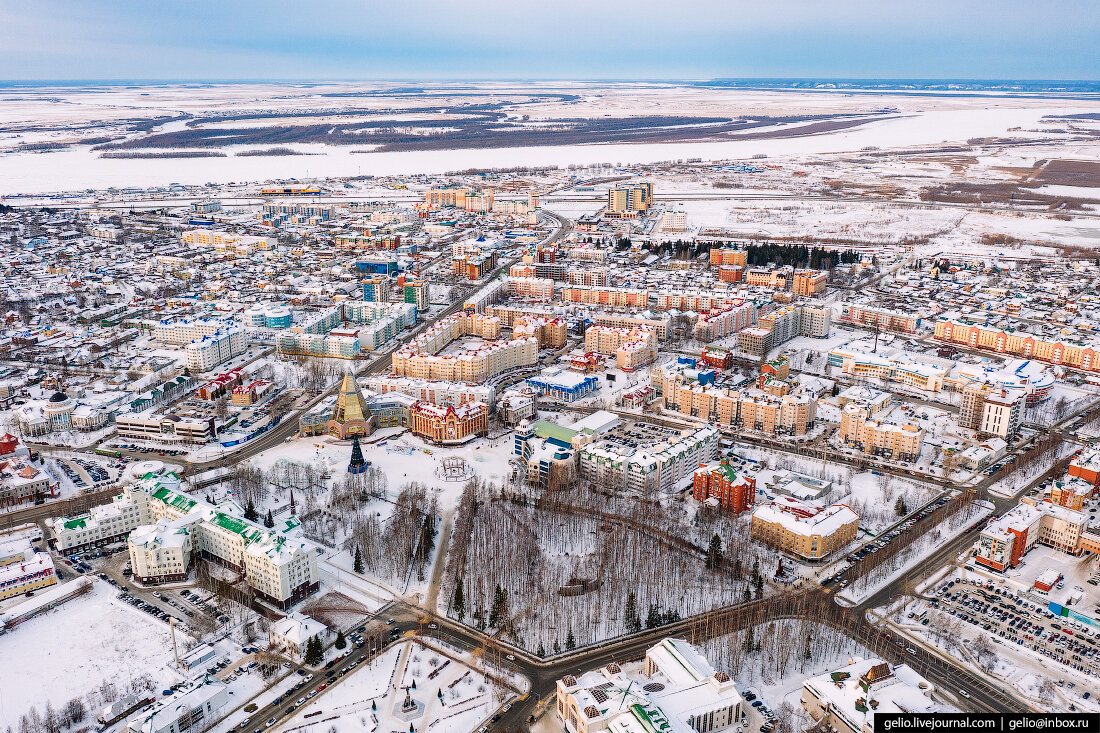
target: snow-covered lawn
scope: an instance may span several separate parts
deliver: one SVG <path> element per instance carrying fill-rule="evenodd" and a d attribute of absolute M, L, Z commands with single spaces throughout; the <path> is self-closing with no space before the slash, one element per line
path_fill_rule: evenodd
<path fill-rule="evenodd" d="M 0 638 L 0 710 L 0 727 L 18 727 L 20 717 L 36 706 L 41 713 L 49 701 L 56 710 L 75 697 L 83 697 L 105 683 L 112 683 L 120 696 L 126 693 L 129 685 L 145 675 L 150 676 L 156 691 L 183 678 L 170 668 L 173 657 L 169 626 L 115 599 L 115 589 L 96 579 L 92 592 L 76 598 L 45 614 L 27 621 Z M 94 717 L 106 702 L 94 707 L 86 696 L 90 717 Z"/>

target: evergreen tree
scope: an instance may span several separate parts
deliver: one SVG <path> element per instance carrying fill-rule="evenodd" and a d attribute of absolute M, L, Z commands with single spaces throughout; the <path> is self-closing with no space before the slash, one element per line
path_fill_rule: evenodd
<path fill-rule="evenodd" d="M 743 570 L 740 558 L 736 558 L 733 562 L 733 566 L 732 571 L 734 579 L 740 580 L 743 574 Z"/>
<path fill-rule="evenodd" d="M 304 661 L 306 665 L 313 666 L 319 665 L 323 660 L 323 647 L 319 636 L 314 636 L 309 638 L 306 645 L 306 651 Z"/>
<path fill-rule="evenodd" d="M 272 512 L 269 509 L 263 523 L 265 527 L 270 528 L 274 528 L 275 524 Z"/>
<path fill-rule="evenodd" d="M 361 551 L 361 547 L 357 544 L 355 550 L 353 565 L 353 571 L 358 574 L 362 574 L 364 571 L 364 565 Z"/>
<path fill-rule="evenodd" d="M 628 633 L 634 633 L 641 630 L 641 621 L 637 612 L 635 593 L 631 591 L 628 595 L 624 615 L 624 627 Z"/>
<path fill-rule="evenodd" d="M 900 517 L 908 514 L 908 508 L 905 501 L 903 496 L 899 495 L 896 501 L 894 506 L 896 514 Z"/>
<path fill-rule="evenodd" d="M 498 584 L 495 589 L 493 602 L 490 610 L 489 621 L 489 626 L 494 628 L 499 626 L 506 616 L 507 612 L 507 592 Z"/>
<path fill-rule="evenodd" d="M 245 519 L 253 522 L 258 519 L 258 513 L 255 507 L 252 499 L 250 498 L 245 509 L 244 515 Z"/>
<path fill-rule="evenodd" d="M 543 644 L 540 642 L 536 651 L 536 655 L 540 657 L 546 656 L 546 653 Z"/>
<path fill-rule="evenodd" d="M 659 609 L 655 604 L 651 604 L 647 615 L 646 624 L 646 629 L 652 629 L 657 627 L 661 624 Z"/>
<path fill-rule="evenodd" d="M 342 630 L 338 630 L 337 638 L 334 643 L 335 649 L 343 650 L 347 645 L 346 639 Z"/>
<path fill-rule="evenodd" d="M 722 544 L 721 540 L 718 534 L 714 534 L 711 539 L 706 558 L 706 568 L 716 569 L 720 567 L 723 559 Z"/>
<path fill-rule="evenodd" d="M 560 653 L 561 649 L 560 644 L 558 640 L 555 640 L 553 648 L 553 652 L 555 655 Z"/>
<path fill-rule="evenodd" d="M 455 616 L 459 621 L 463 620 L 466 611 L 465 607 L 464 588 L 464 581 L 462 577 L 459 577 L 455 587 L 452 602 L 452 610 Z"/>
<path fill-rule="evenodd" d="M 747 654 L 752 653 L 755 647 L 753 636 L 753 627 L 751 626 L 746 630 L 746 634 L 743 647 L 743 651 Z"/>
<path fill-rule="evenodd" d="M 566 639 L 566 649 L 569 650 L 575 649 L 576 645 L 575 638 L 571 629 L 569 629 Z"/>
<path fill-rule="evenodd" d="M 755 594 L 757 599 L 764 597 L 763 596 L 763 585 L 764 585 L 762 576 L 758 575 L 754 578 Z"/>

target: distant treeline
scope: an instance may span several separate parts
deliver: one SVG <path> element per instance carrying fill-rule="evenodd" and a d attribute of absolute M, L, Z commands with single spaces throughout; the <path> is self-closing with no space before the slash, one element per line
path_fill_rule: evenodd
<path fill-rule="evenodd" d="M 268 157 L 283 156 L 312 155 L 312 153 L 308 153 L 287 147 L 275 147 L 271 148 L 247 150 L 235 153 L 235 157 Z"/>
<path fill-rule="evenodd" d="M 740 118 L 672 115 L 654 115 L 620 118 L 560 118 L 547 125 L 532 126 L 524 120 L 506 119 L 495 104 L 452 106 L 447 112 L 472 116 L 460 119 L 448 119 L 435 116 L 409 120 L 396 124 L 390 119 L 367 120 L 337 123 L 206 129 L 189 128 L 100 146 L 96 149 L 109 150 L 137 148 L 218 148 L 229 145 L 285 145 L 289 144 L 376 145 L 375 152 L 610 143 L 648 143 L 730 139 L 730 134 L 785 123 L 804 121 L 822 125 L 856 125 L 860 120 L 839 120 L 837 115 L 818 115 Z M 814 130 L 791 130 L 789 134 L 804 134 Z"/>
<path fill-rule="evenodd" d="M 204 158 L 227 157 L 226 153 L 214 151 L 168 150 L 161 152 L 134 152 L 122 151 L 101 153 L 99 157 L 103 158 L 126 159 L 162 159 L 185 158 Z"/>
<path fill-rule="evenodd" d="M 808 268 L 822 270 L 832 269 L 838 265 L 855 263 L 860 260 L 860 255 L 856 251 L 849 249 L 839 251 L 815 246 L 798 245 L 769 242 L 751 243 L 745 245 L 747 265 L 752 266 L 762 266 L 773 263 L 777 266 L 791 265 L 797 268 Z"/>

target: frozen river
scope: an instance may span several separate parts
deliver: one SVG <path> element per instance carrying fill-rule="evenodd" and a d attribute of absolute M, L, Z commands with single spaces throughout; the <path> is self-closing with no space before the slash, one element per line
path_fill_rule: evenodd
<path fill-rule="evenodd" d="M 965 141 L 970 138 L 1013 135 L 1034 137 L 1034 133 L 1008 131 L 1014 127 L 1034 131 L 1043 115 L 1073 112 L 1068 106 L 1022 109 L 990 107 L 982 109 L 932 110 L 875 122 L 854 129 L 793 138 L 694 143 L 589 145 L 371 153 L 351 153 L 353 148 L 318 145 L 290 146 L 312 155 L 273 157 L 233 157 L 234 148 L 225 148 L 228 157 L 180 159 L 103 159 L 87 147 L 44 153 L 12 153 L 0 157 L 0 195 L 124 187 L 154 187 L 171 183 L 192 184 L 261 181 L 273 179 L 431 173 L 471 168 L 612 163 L 642 163 L 682 158 L 745 159 L 761 153 L 770 157 L 807 156 L 857 150 L 870 146 L 888 148 Z"/>

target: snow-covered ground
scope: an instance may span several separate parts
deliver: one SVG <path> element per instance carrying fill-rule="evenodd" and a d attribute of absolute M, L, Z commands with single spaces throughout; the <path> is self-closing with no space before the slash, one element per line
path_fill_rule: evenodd
<path fill-rule="evenodd" d="M 372 661 L 365 663 L 331 689 L 305 705 L 291 718 L 272 730 L 277 733 L 315 726 L 341 733 L 368 733 L 405 730 L 411 721 L 418 730 L 473 731 L 514 693 L 483 673 L 480 661 L 475 663 L 470 655 L 434 641 L 427 647 L 415 641 L 407 641 L 392 646 Z M 415 718 L 402 719 L 399 712 L 407 694 L 422 706 Z M 527 688 L 524 680 L 516 679 L 510 682 L 521 689 Z M 503 672 L 493 667 L 489 675 L 496 677 Z M 321 716 L 304 718 L 321 710 Z"/>
<path fill-rule="evenodd" d="M 169 626 L 116 599 L 114 588 L 96 579 L 92 592 L 21 624 L 0 639 L 0 698 L 0 726 L 18 728 L 20 717 L 34 705 L 43 713 L 47 700 L 57 710 L 72 698 L 84 697 L 91 718 L 105 705 L 104 696 L 95 690 L 111 684 L 120 696 L 132 685 L 153 682 L 149 689 L 158 690 L 183 679 L 171 666 L 173 656 Z"/>
<path fill-rule="evenodd" d="M 926 557 L 958 535 L 964 528 L 977 522 L 992 513 L 994 507 L 990 502 L 977 501 L 968 509 L 961 510 L 910 544 L 894 557 L 868 574 L 852 582 L 850 586 L 844 589 L 837 597 L 853 604 L 858 603 L 889 583 L 904 574 Z"/>

